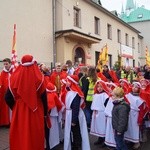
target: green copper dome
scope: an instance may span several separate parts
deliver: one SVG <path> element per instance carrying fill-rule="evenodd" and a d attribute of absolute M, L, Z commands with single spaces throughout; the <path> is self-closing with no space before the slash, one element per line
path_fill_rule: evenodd
<path fill-rule="evenodd" d="M 133 22 L 137 22 L 150 20 L 150 10 L 145 9 L 143 6 L 141 7 L 139 7 L 132 11 L 131 12 L 130 14 L 126 15 L 126 13 L 122 13 L 120 17 L 122 20 L 128 23 Z"/>

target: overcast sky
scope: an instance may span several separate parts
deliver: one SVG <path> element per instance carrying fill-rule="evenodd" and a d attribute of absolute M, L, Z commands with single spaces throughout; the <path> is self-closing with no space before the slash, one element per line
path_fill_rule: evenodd
<path fill-rule="evenodd" d="M 101 0 L 102 6 L 107 9 L 111 11 L 113 10 L 117 10 L 118 13 L 120 13 L 122 8 L 122 3 L 123 5 L 124 10 L 126 6 L 126 1 L 128 0 Z M 137 6 L 139 6 L 139 7 L 143 5 L 145 6 L 145 8 L 150 10 L 150 0 L 134 0 L 132 1 L 136 2 Z"/>

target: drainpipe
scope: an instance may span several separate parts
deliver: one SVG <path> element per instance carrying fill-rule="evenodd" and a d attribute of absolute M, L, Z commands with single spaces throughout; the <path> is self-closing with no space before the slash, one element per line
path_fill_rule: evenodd
<path fill-rule="evenodd" d="M 56 19 L 55 13 L 56 9 L 55 11 L 56 7 L 56 3 L 55 0 L 52 0 L 52 8 L 53 6 L 52 11 L 52 15 L 53 29 L 53 67 L 55 65 L 56 61 L 56 46 L 55 33 L 55 27 L 56 23 L 55 25 Z"/>

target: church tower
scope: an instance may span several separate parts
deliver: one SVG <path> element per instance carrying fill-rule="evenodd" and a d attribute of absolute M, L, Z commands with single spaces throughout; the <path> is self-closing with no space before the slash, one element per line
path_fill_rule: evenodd
<path fill-rule="evenodd" d="M 124 10 L 123 5 L 122 3 L 121 15 L 125 14 L 124 13 Z"/>
<path fill-rule="evenodd" d="M 126 5 L 126 9 L 125 9 L 127 17 L 135 8 L 135 5 L 133 0 L 127 0 Z"/>

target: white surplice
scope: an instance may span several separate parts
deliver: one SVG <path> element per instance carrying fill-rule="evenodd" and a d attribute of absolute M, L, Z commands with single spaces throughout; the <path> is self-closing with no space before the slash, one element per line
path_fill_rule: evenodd
<path fill-rule="evenodd" d="M 105 107 L 104 104 L 106 100 L 108 97 L 108 95 L 104 92 L 99 94 L 94 94 L 93 97 L 92 105 L 91 106 L 91 110 L 93 110 L 92 118 L 91 123 L 91 125 L 90 134 L 100 137 L 105 137 L 106 129 L 106 117 L 104 111 L 105 111 Z M 96 113 L 95 111 L 96 109 Z"/>
<path fill-rule="evenodd" d="M 107 105 L 105 109 L 106 121 L 106 129 L 105 140 L 105 144 L 109 146 L 116 147 L 116 144 L 114 136 L 114 131 L 112 125 L 112 111 L 114 104 L 113 106 L 113 102 L 112 98 L 109 98 Z"/>
<path fill-rule="evenodd" d="M 50 149 L 51 149 L 60 143 L 59 128 L 58 116 L 58 112 L 56 107 L 55 107 L 51 109 L 50 117 L 51 121 L 51 127 L 49 131 L 49 141 Z"/>
<path fill-rule="evenodd" d="M 65 121 L 64 138 L 64 150 L 71 150 L 71 139 L 70 135 L 71 131 L 71 127 L 72 115 L 71 104 L 77 93 L 77 92 L 72 91 L 68 91 L 66 95 L 66 101 L 65 99 L 66 109 Z M 80 107 L 79 114 L 79 122 L 81 135 L 82 141 L 82 150 L 90 150 L 90 147 L 88 134 L 86 121 L 84 113 L 82 109 Z M 81 102 L 82 104 L 82 99 Z"/>
<path fill-rule="evenodd" d="M 130 109 L 131 109 L 129 114 L 128 129 L 125 133 L 124 138 L 125 136 L 125 139 L 132 142 L 137 143 L 139 142 L 139 133 L 140 135 L 139 130 L 138 120 L 139 110 L 140 112 L 139 106 L 142 105 L 143 101 L 144 102 L 139 96 L 135 96 L 130 93 L 126 95 L 126 97 L 128 100 L 130 104 Z"/>

